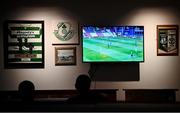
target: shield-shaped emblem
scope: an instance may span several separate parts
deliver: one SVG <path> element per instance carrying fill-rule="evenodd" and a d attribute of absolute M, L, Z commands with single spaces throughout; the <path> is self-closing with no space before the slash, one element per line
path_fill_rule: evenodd
<path fill-rule="evenodd" d="M 61 22 L 57 24 L 58 30 L 54 30 L 54 33 L 56 37 L 62 41 L 66 41 L 72 38 L 74 34 L 74 31 L 70 23 L 66 22 Z"/>

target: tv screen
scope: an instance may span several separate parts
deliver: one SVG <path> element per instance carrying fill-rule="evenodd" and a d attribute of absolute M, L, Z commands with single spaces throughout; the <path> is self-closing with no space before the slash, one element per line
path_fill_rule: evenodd
<path fill-rule="evenodd" d="M 143 62 L 144 60 L 144 26 L 96 26 L 82 26 L 81 28 L 82 48 L 82 56 L 83 62 Z"/>

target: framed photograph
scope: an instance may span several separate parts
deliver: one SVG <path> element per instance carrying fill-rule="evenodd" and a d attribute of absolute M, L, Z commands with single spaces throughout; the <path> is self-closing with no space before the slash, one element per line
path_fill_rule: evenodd
<path fill-rule="evenodd" d="M 76 47 L 55 47 L 55 65 L 76 65 Z"/>
<path fill-rule="evenodd" d="M 4 26 L 4 67 L 7 68 L 44 68 L 44 21 L 30 21 L 22 20 L 24 21 L 18 20 L 7 20 L 9 21 L 5 21 Z"/>
<path fill-rule="evenodd" d="M 70 21 L 66 22 L 67 21 L 63 22 L 60 22 L 56 21 L 52 23 L 54 24 L 52 25 L 54 29 L 53 30 L 53 44 L 51 45 L 79 45 L 80 42 L 78 34 L 79 34 L 78 31 L 78 24 L 75 22 Z"/>
<path fill-rule="evenodd" d="M 157 25 L 157 55 L 160 56 L 178 56 L 179 40 L 179 29 L 178 25 Z"/>

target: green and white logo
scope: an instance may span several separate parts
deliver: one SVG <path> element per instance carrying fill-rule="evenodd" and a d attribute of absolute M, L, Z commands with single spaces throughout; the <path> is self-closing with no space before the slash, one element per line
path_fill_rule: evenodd
<path fill-rule="evenodd" d="M 72 25 L 68 22 L 61 22 L 57 24 L 58 30 L 54 30 L 54 34 L 58 39 L 62 41 L 66 41 L 70 39 L 74 36 L 74 31 Z"/>

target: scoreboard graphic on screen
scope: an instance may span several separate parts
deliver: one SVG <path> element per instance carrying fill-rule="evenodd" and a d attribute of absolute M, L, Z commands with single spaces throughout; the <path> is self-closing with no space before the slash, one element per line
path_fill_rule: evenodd
<path fill-rule="evenodd" d="M 6 34 L 5 39 L 6 43 L 5 48 L 5 52 L 6 58 L 5 63 L 5 67 L 14 67 L 12 68 L 20 67 L 24 68 L 29 67 L 33 68 L 34 67 L 43 67 L 44 65 L 44 35 L 43 28 L 44 24 L 43 21 L 10 21 L 6 23 Z"/>

